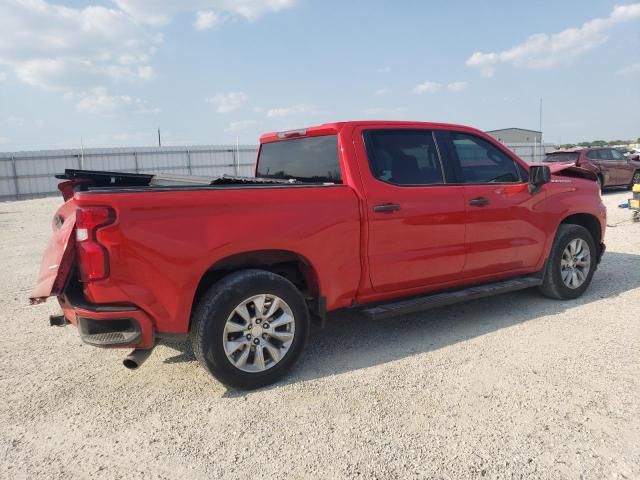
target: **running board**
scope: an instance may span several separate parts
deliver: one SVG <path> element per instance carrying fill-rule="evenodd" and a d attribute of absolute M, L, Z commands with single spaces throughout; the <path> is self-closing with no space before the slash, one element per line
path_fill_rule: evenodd
<path fill-rule="evenodd" d="M 487 284 L 475 286 L 459 290 L 430 294 L 425 296 L 381 304 L 363 309 L 362 312 L 371 319 L 386 319 L 401 315 L 409 314 L 433 308 L 445 306 L 461 302 L 529 288 L 539 286 L 543 280 L 537 276 L 528 276 Z"/>

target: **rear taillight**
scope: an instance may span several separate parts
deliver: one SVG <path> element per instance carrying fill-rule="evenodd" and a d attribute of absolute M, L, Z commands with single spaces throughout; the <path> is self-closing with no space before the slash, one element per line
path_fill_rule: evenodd
<path fill-rule="evenodd" d="M 88 282 L 105 279 L 109 274 L 109 264 L 108 253 L 105 247 L 98 242 L 97 237 L 97 231 L 102 227 L 112 224 L 115 220 L 115 212 L 111 208 L 102 206 L 78 207 L 76 214 L 76 242 L 78 254 L 79 278 L 80 282 Z"/>

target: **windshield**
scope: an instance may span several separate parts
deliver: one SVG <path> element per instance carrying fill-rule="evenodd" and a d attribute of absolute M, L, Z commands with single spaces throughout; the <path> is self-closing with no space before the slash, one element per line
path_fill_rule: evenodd
<path fill-rule="evenodd" d="M 260 149 L 257 166 L 256 176 L 264 178 L 285 179 L 294 179 L 306 182 L 319 182 L 342 183 L 337 144 L 337 137 L 332 135 L 287 140 L 263 144 Z"/>
<path fill-rule="evenodd" d="M 559 152 L 547 154 L 544 161 L 547 162 L 574 162 L 578 160 L 579 154 L 578 152 Z"/>

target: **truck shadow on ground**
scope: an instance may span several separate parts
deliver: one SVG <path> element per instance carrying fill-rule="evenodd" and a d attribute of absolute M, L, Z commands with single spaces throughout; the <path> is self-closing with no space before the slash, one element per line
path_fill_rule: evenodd
<path fill-rule="evenodd" d="M 341 311 L 329 316 L 325 329 L 313 326 L 306 350 L 292 370 L 283 380 L 264 389 L 279 388 L 286 385 L 344 373 L 390 362 L 410 356 L 436 350 L 548 315 L 555 315 L 576 307 L 619 295 L 629 290 L 640 287 L 640 255 L 612 252 L 605 255 L 589 289 L 581 298 L 569 301 L 556 301 L 542 296 L 534 289 L 511 293 L 430 310 L 389 320 L 370 320 L 355 311 Z M 195 361 L 190 345 L 184 342 L 172 342 L 168 345 L 180 351 L 178 355 L 166 359 L 165 363 Z M 228 389 L 225 397 L 245 396 L 247 392 Z"/>

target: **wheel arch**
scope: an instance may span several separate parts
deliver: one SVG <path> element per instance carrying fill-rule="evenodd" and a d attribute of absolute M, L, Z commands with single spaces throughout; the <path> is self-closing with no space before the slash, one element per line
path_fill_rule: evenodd
<path fill-rule="evenodd" d="M 567 224 L 572 224 L 584 227 L 591 235 L 598 250 L 598 258 L 601 255 L 602 229 L 600 222 L 596 216 L 588 213 L 577 213 L 565 217 L 560 223 L 560 225 Z"/>
<path fill-rule="evenodd" d="M 212 285 L 225 276 L 236 271 L 247 269 L 262 269 L 285 277 L 297 287 L 310 305 L 312 313 L 319 314 L 322 319 L 324 303 L 320 294 L 320 287 L 318 274 L 310 261 L 304 256 L 296 252 L 285 250 L 257 250 L 234 254 L 217 261 L 206 270 L 201 277 L 196 288 L 192 304 L 192 314 L 204 294 Z"/>

